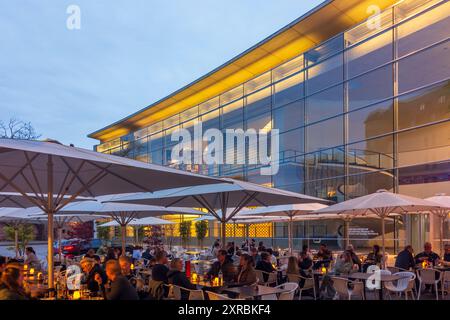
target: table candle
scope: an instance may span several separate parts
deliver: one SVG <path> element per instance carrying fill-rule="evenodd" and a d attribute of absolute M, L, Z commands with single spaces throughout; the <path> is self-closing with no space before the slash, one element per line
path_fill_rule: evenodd
<path fill-rule="evenodd" d="M 322 267 L 321 271 L 323 275 L 324 274 L 325 274 L 327 270 L 325 267 Z"/>
<path fill-rule="evenodd" d="M 213 284 L 214 286 L 218 286 L 219 284 L 219 278 L 217 277 L 216 276 L 213 280 Z"/>
<path fill-rule="evenodd" d="M 30 275 L 34 275 L 34 270 L 35 272 L 34 268 L 31 268 L 29 271 L 29 272 Z"/>
<path fill-rule="evenodd" d="M 73 295 L 73 299 L 75 300 L 79 300 L 81 297 L 81 295 L 80 291 L 74 291 Z"/>
<path fill-rule="evenodd" d="M 198 281 L 198 277 L 196 273 L 194 273 L 196 272 L 192 273 L 191 279 L 193 283 L 196 283 Z"/>

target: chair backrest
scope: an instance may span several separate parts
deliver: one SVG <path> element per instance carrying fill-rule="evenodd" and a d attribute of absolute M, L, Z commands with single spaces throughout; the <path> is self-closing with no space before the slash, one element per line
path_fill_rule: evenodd
<path fill-rule="evenodd" d="M 267 274 L 269 275 L 267 281 L 265 282 L 270 283 L 276 283 L 277 281 L 277 274 L 276 272 L 272 272 Z"/>
<path fill-rule="evenodd" d="M 292 282 L 288 282 L 286 283 L 285 283 L 276 287 L 276 288 L 280 288 L 288 290 L 290 290 L 286 292 L 282 292 L 278 297 L 278 300 L 293 300 L 294 298 L 295 293 L 299 286 L 298 283 Z"/>
<path fill-rule="evenodd" d="M 403 272 L 398 272 L 394 274 L 394 275 L 403 277 L 401 279 L 397 280 L 397 286 L 396 284 L 397 289 L 401 290 L 412 289 L 414 286 L 414 280 L 416 277 L 414 273 L 405 271 Z"/>
<path fill-rule="evenodd" d="M 379 272 L 380 275 L 390 275 L 392 274 L 390 270 L 382 269 L 380 269 Z"/>
<path fill-rule="evenodd" d="M 300 279 L 299 275 L 295 274 L 289 274 L 288 272 L 287 277 L 289 282 L 294 283 L 298 283 Z"/>
<path fill-rule="evenodd" d="M 331 279 L 333 282 L 333 286 L 340 297 L 344 297 L 346 300 L 348 296 L 348 279 L 336 277 L 332 277 Z"/>
<path fill-rule="evenodd" d="M 420 280 L 425 284 L 434 284 L 436 280 L 435 276 L 437 271 L 433 269 L 418 269 L 417 272 L 419 279 Z"/>
<path fill-rule="evenodd" d="M 189 291 L 189 300 L 205 300 L 204 295 L 204 294 L 203 290 L 192 290 L 183 288 L 184 290 Z"/>
<path fill-rule="evenodd" d="M 388 269 L 392 274 L 397 273 L 401 271 L 399 268 L 395 267 L 387 267 L 387 271 Z"/>
<path fill-rule="evenodd" d="M 264 279 L 263 272 L 260 270 L 255 270 L 256 276 L 258 280 L 259 278 L 259 282 L 257 283 L 264 283 Z"/>
<path fill-rule="evenodd" d="M 209 291 L 207 291 L 208 296 L 209 300 L 232 300 L 234 299 L 230 298 L 227 296 L 219 294 Z"/>
<path fill-rule="evenodd" d="M 443 275 L 442 280 L 443 281 L 445 282 L 450 281 L 450 271 L 444 271 Z"/>
<path fill-rule="evenodd" d="M 173 293 L 173 298 L 176 300 L 182 300 L 182 296 L 181 291 L 182 288 L 180 286 L 172 285 L 171 284 L 171 288 Z"/>

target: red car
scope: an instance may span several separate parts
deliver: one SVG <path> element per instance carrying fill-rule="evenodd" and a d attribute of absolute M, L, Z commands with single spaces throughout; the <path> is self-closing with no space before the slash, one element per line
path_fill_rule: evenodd
<path fill-rule="evenodd" d="M 62 253 L 66 256 L 71 257 L 80 255 L 85 253 L 89 250 L 90 246 L 90 242 L 86 240 L 78 239 L 70 239 L 68 240 L 63 240 L 61 241 Z M 58 242 L 56 242 L 54 246 L 54 251 L 56 255 L 59 251 Z"/>

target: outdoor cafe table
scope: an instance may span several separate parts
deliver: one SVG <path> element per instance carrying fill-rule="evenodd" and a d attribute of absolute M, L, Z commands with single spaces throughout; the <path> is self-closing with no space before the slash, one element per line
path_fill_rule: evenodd
<path fill-rule="evenodd" d="M 263 296 L 284 293 L 282 292 L 287 292 L 291 289 L 285 288 L 277 288 L 259 285 L 255 286 L 247 286 L 227 288 L 223 289 L 224 292 L 234 293 L 239 295 L 240 298 L 260 298 Z"/>
<path fill-rule="evenodd" d="M 405 277 L 406 276 L 401 276 L 393 274 L 394 275 L 381 274 L 376 278 L 381 282 L 380 286 L 379 295 L 379 299 L 383 301 L 383 282 L 391 282 L 396 281 Z M 347 278 L 353 280 L 360 280 L 364 282 L 366 282 L 369 278 L 369 277 L 373 275 L 372 273 L 367 273 L 355 272 L 357 273 L 353 273 L 342 275 L 337 275 L 337 277 Z M 364 287 L 364 291 L 366 287 L 366 285 L 365 284 Z"/>

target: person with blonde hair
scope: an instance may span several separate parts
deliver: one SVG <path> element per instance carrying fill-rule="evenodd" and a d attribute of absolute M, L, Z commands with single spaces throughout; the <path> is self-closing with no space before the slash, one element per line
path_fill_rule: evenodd
<path fill-rule="evenodd" d="M 170 268 L 168 274 L 167 273 L 169 283 L 180 287 L 192 290 L 198 289 L 196 285 L 191 283 L 191 282 L 184 272 L 182 271 L 183 267 L 183 261 L 179 258 L 174 258 L 170 263 Z M 186 290 L 182 290 L 181 295 L 183 300 L 188 300 L 189 294 Z"/>
<path fill-rule="evenodd" d="M 9 262 L 5 267 L 2 273 L 0 281 L 0 300 L 27 300 L 29 299 L 23 287 L 23 280 L 24 282 L 23 273 L 23 267 L 20 263 L 16 262 Z"/>
<path fill-rule="evenodd" d="M 300 271 L 299 265 L 297 257 L 293 256 L 290 256 L 288 259 L 288 265 L 286 271 L 287 274 L 292 274 L 299 275 Z"/>
<path fill-rule="evenodd" d="M 107 286 L 99 274 L 95 274 L 95 279 L 102 290 L 104 294 L 105 300 L 138 300 L 139 298 L 136 290 L 130 283 L 121 273 L 121 269 L 119 264 L 117 260 L 109 260 L 106 264 L 106 274 L 109 281 L 109 285 Z"/>

